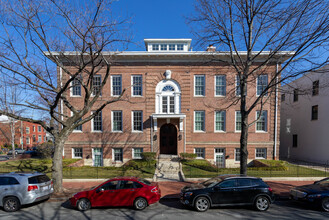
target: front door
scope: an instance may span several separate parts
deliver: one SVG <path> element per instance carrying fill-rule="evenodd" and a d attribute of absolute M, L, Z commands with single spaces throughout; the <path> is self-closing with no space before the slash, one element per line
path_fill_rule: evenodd
<path fill-rule="evenodd" d="M 102 148 L 93 148 L 93 153 L 92 151 L 93 155 L 92 154 L 93 162 L 93 166 L 97 167 L 102 166 L 103 166 L 103 155 Z"/>
<path fill-rule="evenodd" d="M 177 155 L 177 131 L 176 127 L 172 124 L 166 124 L 162 126 L 160 130 L 160 154 L 164 154 Z"/>
<path fill-rule="evenodd" d="M 223 148 L 216 148 L 215 151 L 215 162 L 217 167 L 220 168 L 225 168 L 225 149 Z"/>

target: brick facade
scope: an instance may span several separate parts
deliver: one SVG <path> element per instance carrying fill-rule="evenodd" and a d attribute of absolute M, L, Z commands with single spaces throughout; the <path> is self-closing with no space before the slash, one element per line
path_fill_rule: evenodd
<path fill-rule="evenodd" d="M 160 146 L 161 138 L 160 132 L 163 125 L 168 124 L 174 125 L 177 131 L 177 151 L 178 155 L 183 152 L 194 153 L 195 148 L 205 148 L 205 159 L 215 162 L 215 148 L 225 148 L 225 167 L 239 167 L 239 162 L 235 160 L 235 149 L 240 147 L 240 133 L 235 131 L 235 112 L 239 110 L 239 105 L 232 105 L 232 101 L 235 97 L 235 72 L 230 66 L 217 62 L 208 63 L 202 62 L 188 61 L 189 55 L 183 56 L 172 54 L 170 58 L 165 58 L 165 61 L 156 61 L 163 58 L 160 53 L 157 58 L 153 58 L 149 61 L 143 57 L 135 57 L 133 62 L 126 62 L 124 58 L 116 62 L 111 69 L 111 75 L 122 75 L 122 87 L 127 89 L 124 97 L 125 101 L 118 102 L 105 107 L 102 112 L 103 132 L 92 132 L 91 121 L 82 125 L 82 131 L 71 133 L 65 145 L 64 154 L 66 158 L 74 157 L 72 148 L 82 148 L 82 157 L 87 165 L 94 165 L 94 157 L 92 148 L 102 148 L 102 166 L 120 165 L 133 157 L 132 148 L 143 148 L 144 152 L 152 151 L 160 153 Z M 256 132 L 256 123 L 249 128 L 248 150 L 250 161 L 255 159 L 256 148 L 266 148 L 266 159 L 273 159 L 274 140 L 275 102 L 274 93 L 271 93 L 263 108 L 267 113 L 267 126 L 265 132 Z M 179 104 L 175 100 L 175 104 L 180 106 L 178 114 L 156 114 L 157 86 L 161 83 L 172 82 L 178 85 L 180 90 L 179 99 Z M 226 95 L 222 97 L 215 96 L 215 75 L 226 75 Z M 111 111 L 122 111 L 122 132 L 111 132 Z M 194 88 L 195 75 L 205 75 L 205 95 L 201 97 L 194 96 Z M 143 132 L 132 131 L 132 111 L 143 111 Z M 216 110 L 226 110 L 225 128 L 224 132 L 215 132 L 215 114 Z M 205 111 L 205 131 L 201 132 L 194 131 L 194 117 L 195 111 Z M 142 97 L 132 97 L 132 75 L 142 75 Z M 102 96 L 99 102 L 113 98 L 111 94 L 111 78 L 102 91 Z M 247 93 L 249 101 L 256 99 L 256 80 L 248 84 Z M 117 162 L 113 161 L 115 148 L 123 148 L 123 162 Z M 271 64 L 265 69 L 269 80 L 276 69 L 276 64 Z M 83 90 L 82 97 L 70 97 L 70 101 L 78 108 L 82 104 Z M 249 122 L 253 122 L 256 118 L 256 110 L 261 110 L 259 105 L 250 113 Z M 165 70 L 171 70 L 171 79 L 166 79 Z M 64 114 L 71 115 L 68 110 L 64 108 Z M 277 147 L 276 155 L 280 155 Z M 63 75 L 64 82 L 67 76 Z M 278 109 L 278 122 L 280 114 Z M 278 130 L 281 128 L 278 123 Z"/>

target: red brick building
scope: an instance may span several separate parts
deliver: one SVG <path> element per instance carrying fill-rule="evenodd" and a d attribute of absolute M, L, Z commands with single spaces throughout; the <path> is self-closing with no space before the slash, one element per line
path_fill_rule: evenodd
<path fill-rule="evenodd" d="M 214 52 L 213 47 L 205 51 L 190 51 L 191 39 L 145 39 L 146 51 L 138 52 L 125 52 L 114 55 L 116 62 L 111 68 L 111 77 L 103 89 L 101 100 L 106 100 L 118 96 L 124 88 L 128 88 L 125 95 L 129 102 L 118 102 L 108 106 L 93 120 L 77 128 L 70 136 L 65 145 L 64 155 L 68 158 L 84 158 L 84 165 L 103 166 L 121 165 L 131 158 L 140 158 L 140 153 L 151 151 L 163 154 L 178 155 L 183 152 L 196 153 L 199 158 L 204 158 L 210 161 L 219 163 L 226 167 L 239 167 L 240 114 L 238 105 L 231 105 L 233 99 L 239 96 L 235 71 L 228 65 L 223 62 L 208 62 L 213 58 L 225 60 L 229 59 L 227 52 Z M 248 145 L 250 161 L 256 158 L 265 158 L 272 159 L 274 150 L 278 156 L 278 136 L 280 112 L 272 93 L 263 108 L 261 119 L 249 128 L 249 140 Z M 249 100 L 256 99 L 259 91 L 266 85 L 278 66 L 273 62 L 266 67 L 266 74 L 259 75 L 255 81 L 248 84 L 247 95 Z M 67 96 L 75 103 L 77 108 L 83 103 L 83 92 L 79 83 L 75 83 Z M 260 111 L 260 107 L 256 107 L 249 118 L 250 122 L 255 120 Z M 67 76 L 59 69 L 59 77 L 65 81 Z M 102 73 L 97 78 L 96 84 L 102 81 Z M 71 114 L 67 109 L 63 109 L 63 114 Z M 258 59 L 263 59 L 261 54 Z"/>
<path fill-rule="evenodd" d="M 40 125 L 33 123 L 22 121 L 16 121 L 15 124 L 15 144 L 16 144 L 21 148 L 25 149 L 34 147 L 46 142 L 46 133 L 45 131 Z M 11 143 L 11 132 L 10 121 L 8 120 L 4 120 L 0 122 L 0 146 L 4 146 L 6 143 L 10 145 Z"/>

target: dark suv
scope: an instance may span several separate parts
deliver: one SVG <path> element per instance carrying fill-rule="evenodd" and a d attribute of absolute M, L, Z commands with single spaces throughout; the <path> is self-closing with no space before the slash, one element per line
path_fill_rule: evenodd
<path fill-rule="evenodd" d="M 201 183 L 185 186 L 181 191 L 181 203 L 194 207 L 198 211 L 202 212 L 207 210 L 209 207 L 220 206 L 243 205 L 254 205 L 255 208 L 260 211 L 266 211 L 274 200 L 274 195 L 271 188 L 260 178 L 234 175 L 224 175 L 213 178 Z"/>

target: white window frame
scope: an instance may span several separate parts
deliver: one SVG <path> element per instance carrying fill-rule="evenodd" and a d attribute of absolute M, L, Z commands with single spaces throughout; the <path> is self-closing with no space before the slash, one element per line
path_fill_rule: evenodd
<path fill-rule="evenodd" d="M 124 158 L 123 157 L 124 155 L 123 148 L 112 148 L 112 160 L 115 162 L 123 162 Z M 118 160 L 115 160 L 115 152 L 114 154 L 115 149 L 121 149 L 122 157 L 122 161 Z"/>
<path fill-rule="evenodd" d="M 206 131 L 205 124 L 206 119 L 206 115 L 204 110 L 196 110 L 195 112 L 194 110 L 194 115 L 193 124 L 194 132 L 197 133 L 204 133 Z M 203 114 L 203 130 L 196 130 L 196 119 L 195 121 L 196 112 L 202 112 Z"/>
<path fill-rule="evenodd" d="M 255 159 L 267 159 L 267 148 L 256 148 L 255 151 Z M 257 150 L 265 150 L 265 152 L 264 152 L 260 152 L 263 154 L 264 153 L 264 156 L 266 157 L 261 157 L 257 156 Z"/>
<path fill-rule="evenodd" d="M 40 125 L 38 125 L 38 132 L 42 132 L 42 130 Z"/>
<path fill-rule="evenodd" d="M 241 149 L 240 148 L 236 148 L 234 150 L 234 159 L 235 163 L 240 163 L 241 153 Z M 240 157 L 238 161 L 236 155 L 237 157 L 237 149 L 239 150 L 239 157 Z"/>
<path fill-rule="evenodd" d="M 41 143 L 42 141 L 42 135 L 38 135 L 38 143 Z"/>
<path fill-rule="evenodd" d="M 226 75 L 220 74 L 216 75 L 214 77 L 214 83 L 215 81 L 214 86 L 214 96 L 217 97 L 225 97 L 226 95 Z M 224 84 L 225 88 L 225 94 L 223 95 L 218 95 L 216 94 L 217 88 L 216 90 L 217 86 L 217 76 L 221 76 L 224 77 L 225 81 L 225 86 Z"/>
<path fill-rule="evenodd" d="M 194 96 L 197 97 L 205 97 L 206 95 L 206 78 L 204 74 L 196 74 L 198 75 L 194 75 Z M 196 78 L 198 77 L 203 77 L 204 81 L 203 79 L 203 95 L 197 95 L 196 92 Z"/>
<path fill-rule="evenodd" d="M 83 157 L 83 148 L 72 148 L 72 158 L 75 159 L 82 159 Z M 81 158 L 80 156 L 76 157 L 75 154 L 75 149 L 81 149 Z"/>
<path fill-rule="evenodd" d="M 241 130 L 237 130 L 237 125 L 236 127 L 237 123 L 237 112 L 240 112 L 241 115 L 241 111 L 235 111 L 235 131 L 236 133 L 240 133 L 242 129 L 242 117 L 241 120 Z"/>
<path fill-rule="evenodd" d="M 111 96 L 115 97 L 119 97 L 121 95 L 122 91 L 122 85 L 123 87 L 122 79 L 122 75 L 118 74 L 114 75 L 111 75 Z M 114 89 L 113 88 L 113 78 L 117 78 L 118 76 L 120 79 L 120 85 L 121 83 L 120 88 L 120 94 L 118 95 L 116 94 L 115 96 L 113 93 Z"/>
<path fill-rule="evenodd" d="M 103 131 L 103 117 L 101 117 L 102 129 L 100 130 L 94 130 L 94 118 L 91 119 L 91 132 L 96 133 L 102 133 Z M 93 111 L 90 113 L 92 114 L 95 112 Z M 102 111 L 98 112 L 101 114 L 102 114 Z"/>
<path fill-rule="evenodd" d="M 26 137 L 26 144 L 30 144 L 30 137 Z"/>
<path fill-rule="evenodd" d="M 197 152 L 196 154 L 197 149 L 202 149 L 203 151 L 203 157 L 198 157 L 197 155 L 196 159 L 205 159 L 206 151 L 205 153 L 205 148 L 194 148 L 194 154 L 198 155 L 197 154 Z"/>
<path fill-rule="evenodd" d="M 215 147 L 214 150 L 214 162 L 217 166 L 216 160 L 216 156 L 222 154 L 224 155 L 224 166 L 226 161 L 225 155 L 226 157 L 226 148 L 224 147 Z M 218 149 L 223 150 L 223 152 L 217 153 L 216 150 Z"/>
<path fill-rule="evenodd" d="M 136 148 L 132 148 L 132 158 L 135 159 L 142 159 L 142 154 L 144 151 L 145 150 L 141 147 L 134 147 Z M 137 149 L 141 149 L 141 156 L 139 157 L 135 157 L 135 150 Z"/>
<path fill-rule="evenodd" d="M 259 77 L 264 76 L 266 76 L 267 80 L 267 85 L 266 83 L 265 89 L 268 85 L 268 75 L 266 74 L 260 74 L 262 75 L 258 75 L 256 79 L 256 97 L 260 96 L 260 94 L 258 94 L 259 90 L 258 89 Z M 267 92 L 263 95 L 266 96 L 267 96 Z"/>
<path fill-rule="evenodd" d="M 75 129 L 71 132 L 74 133 L 82 133 L 83 132 L 82 129 L 82 125 L 79 125 L 79 126 L 78 127 L 74 128 Z M 73 116 L 73 112 L 71 110 L 71 116 Z M 80 126 L 81 126 L 81 131 L 80 129 L 76 129 L 79 127 Z"/>
<path fill-rule="evenodd" d="M 143 111 L 141 110 L 135 110 L 131 112 L 132 126 L 131 124 L 132 128 L 132 132 L 135 133 L 142 133 L 143 131 Z M 141 114 L 141 130 L 134 130 L 134 113 L 136 112 L 140 112 Z"/>
<path fill-rule="evenodd" d="M 214 132 L 222 133 L 226 132 L 226 111 L 224 110 L 217 110 L 219 111 L 214 111 Z M 217 130 L 216 127 L 216 113 L 218 112 L 224 112 L 224 130 Z"/>
<path fill-rule="evenodd" d="M 116 133 L 122 133 L 123 131 L 123 112 L 120 110 L 115 110 L 111 111 L 111 132 Z M 114 130 L 114 126 L 112 125 L 114 125 L 113 121 L 114 117 L 114 112 L 121 112 L 121 130 Z"/>
<path fill-rule="evenodd" d="M 131 96 L 134 97 L 143 97 L 143 76 L 140 74 L 136 75 L 131 75 L 131 88 L 132 86 L 131 91 Z M 134 77 L 140 77 L 141 79 L 141 86 L 140 84 L 141 90 L 141 95 L 134 95 L 135 86 L 136 86 L 138 85 L 134 85 Z"/>
<path fill-rule="evenodd" d="M 76 85 L 73 85 L 74 80 L 78 78 L 77 77 L 78 77 L 80 76 L 76 76 L 76 78 L 75 79 L 71 81 L 70 96 L 71 97 L 81 97 L 82 93 L 82 87 L 80 82 L 80 95 L 73 95 L 74 86 Z"/>
<path fill-rule="evenodd" d="M 263 114 L 264 112 L 266 116 L 264 120 L 265 120 L 265 130 L 258 130 L 257 127 L 257 123 L 259 122 L 258 120 L 255 124 L 255 131 L 258 133 L 267 133 L 268 129 L 267 130 L 268 122 L 268 111 L 266 110 L 264 110 L 261 112 L 262 111 L 256 111 L 256 118 L 255 118 L 257 121 L 257 116 L 258 112 L 260 113 L 260 112 Z"/>
<path fill-rule="evenodd" d="M 30 127 L 26 127 L 26 134 L 30 134 Z"/>
<path fill-rule="evenodd" d="M 35 126 L 33 126 L 33 132 L 35 132 Z"/>
<path fill-rule="evenodd" d="M 102 81 L 102 76 L 98 74 L 93 76 L 95 78 L 100 78 L 100 83 L 99 87 L 101 87 Z M 95 95 L 93 90 L 92 92 L 91 95 L 93 98 L 96 94 Z M 100 91 L 100 93 L 99 97 L 103 96 L 102 95 L 102 91 Z M 94 80 L 93 81 L 94 83 Z"/>

